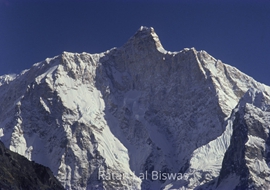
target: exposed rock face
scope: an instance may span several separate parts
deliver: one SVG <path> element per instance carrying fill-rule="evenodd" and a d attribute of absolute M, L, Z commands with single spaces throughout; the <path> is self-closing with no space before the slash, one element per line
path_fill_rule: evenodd
<path fill-rule="evenodd" d="M 28 70 L 24 71 L 18 76 L 2 76 L 0 82 L 0 133 L 1 139 L 11 150 L 15 151 L 28 158 L 51 168 L 55 176 L 59 179 L 66 189 L 135 189 L 208 188 L 220 187 L 228 176 L 224 175 L 228 171 L 226 163 L 234 162 L 228 158 L 231 149 L 244 150 L 238 147 L 245 146 L 247 135 L 240 136 L 242 144 L 235 144 L 231 137 L 238 133 L 236 127 L 242 123 L 243 114 L 239 116 L 237 106 L 244 102 L 246 92 L 250 89 L 257 89 L 264 98 L 264 103 L 253 106 L 250 110 L 256 110 L 269 105 L 270 87 L 257 82 L 253 79 L 236 69 L 217 60 L 204 51 L 197 51 L 193 48 L 187 48 L 179 52 L 171 52 L 164 50 L 153 28 L 142 27 L 120 48 L 115 48 L 101 54 L 75 53 L 62 52 L 63 54 L 36 64 Z M 186 174 L 180 179 L 168 179 L 167 174 Z M 249 154 L 253 154 L 254 149 L 249 149 Z M 253 128 L 253 119 L 249 126 Z M 263 185 L 267 182 L 262 180 Z M 245 160 L 244 156 L 241 162 Z"/>
<path fill-rule="evenodd" d="M 231 187 L 235 189 L 257 189 L 266 190 L 270 188 L 270 177 L 269 161 L 270 159 L 269 148 L 270 111 L 270 103 L 269 99 L 265 97 L 263 93 L 257 90 L 251 89 L 246 94 L 240 102 L 236 112 L 233 127 L 233 133 L 231 139 L 231 143 L 225 155 L 217 185 L 217 187 L 225 189 L 229 180 L 227 179 L 234 179 Z"/>
<path fill-rule="evenodd" d="M 11 190 L 9 189 L 18 190 L 23 189 L 34 190 L 59 190 L 64 189 L 60 183 L 54 176 L 50 169 L 34 162 L 29 161 L 24 157 L 5 148 L 4 144 L 0 140 L 0 190 Z"/>

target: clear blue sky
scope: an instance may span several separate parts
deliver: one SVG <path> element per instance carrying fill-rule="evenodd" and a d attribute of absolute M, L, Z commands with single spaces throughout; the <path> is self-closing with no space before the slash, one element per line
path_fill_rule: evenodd
<path fill-rule="evenodd" d="M 198 50 L 205 50 L 216 58 L 236 67 L 260 82 L 270 85 L 270 1 L 247 0 L 243 1 L 194 1 L 158 0 L 154 1 L 116 0 L 46 0 L 0 0 L 0 75 L 8 73 L 18 73 L 22 70 L 30 67 L 35 63 L 59 54 L 64 51 L 97 53 L 105 51 L 113 47 L 120 47 L 138 30 L 141 25 L 154 27 L 165 49 L 171 51 L 179 51 L 186 47 L 194 47 Z"/>

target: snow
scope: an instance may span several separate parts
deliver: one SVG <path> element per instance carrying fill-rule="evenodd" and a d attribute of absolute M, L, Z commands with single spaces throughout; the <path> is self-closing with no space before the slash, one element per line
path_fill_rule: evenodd
<path fill-rule="evenodd" d="M 0 86 L 4 84 L 7 84 L 14 80 L 17 76 L 16 74 L 7 74 L 9 75 L 4 75 L 0 76 Z"/>
<path fill-rule="evenodd" d="M 223 134 L 219 137 L 205 145 L 201 147 L 200 147 L 193 152 L 193 155 L 190 161 L 190 168 L 194 170 L 209 171 L 211 171 L 213 176 L 216 177 L 219 173 L 223 159 L 225 153 L 230 144 L 230 141 L 232 133 L 232 120 L 229 120 L 225 130 Z"/>
<path fill-rule="evenodd" d="M 254 110 L 246 115 L 244 119 L 254 118 L 264 126 L 264 133 L 268 134 L 269 116 L 266 112 L 270 110 L 269 105 L 270 87 L 259 83 L 235 68 L 225 64 L 209 55 L 204 51 L 197 51 L 193 48 L 187 48 L 178 52 L 169 52 L 163 48 L 153 28 L 141 27 L 138 36 L 132 38 L 121 48 L 115 48 L 99 54 L 77 53 L 64 52 L 60 55 L 35 64 L 32 68 L 21 73 L 19 77 L 12 75 L 0 76 L 0 102 L 6 109 L 0 112 L 0 137 L 9 148 L 28 158 L 51 168 L 53 172 L 67 189 L 115 188 L 130 189 L 141 189 L 141 184 L 148 185 L 150 189 L 191 189 L 209 182 L 213 182 L 218 178 L 224 156 L 230 144 L 235 118 L 235 113 L 239 111 L 241 106 L 245 106 L 246 110 Z M 185 173 L 189 176 L 187 180 L 178 181 L 168 180 L 163 184 L 158 181 L 151 182 L 139 179 L 139 174 L 151 169 Z M 128 177 L 118 183 L 104 180 L 102 184 L 94 180 L 98 169 L 104 170 L 108 173 L 123 173 Z M 266 150 L 265 140 L 249 133 L 246 145 L 257 149 Z M 254 168 L 256 172 L 269 172 L 266 161 L 260 159 L 246 158 L 250 162 L 248 167 Z M 219 187 L 223 189 L 233 189 L 239 182 L 239 176 L 230 175 L 227 179 L 223 179 Z M 17 89 L 16 95 L 9 100 L 7 93 L 15 93 L 9 89 Z M 266 179 L 256 178 L 260 184 L 264 184 Z M 144 43 L 145 47 L 140 45 L 142 40 L 148 38 Z M 147 47 L 143 52 L 138 50 Z"/>
<path fill-rule="evenodd" d="M 4 136 L 4 132 L 3 128 L 0 128 L 0 137 Z"/>
<path fill-rule="evenodd" d="M 44 108 L 48 113 L 51 113 L 50 109 L 47 105 L 42 98 L 41 96 L 40 98 L 40 102 Z"/>
<path fill-rule="evenodd" d="M 13 131 L 11 138 L 12 139 L 10 143 L 9 149 L 12 151 L 16 152 L 22 155 L 24 155 L 26 151 L 27 148 L 26 141 L 23 135 L 23 131 L 20 125 L 17 124 L 14 128 L 15 134 Z"/>

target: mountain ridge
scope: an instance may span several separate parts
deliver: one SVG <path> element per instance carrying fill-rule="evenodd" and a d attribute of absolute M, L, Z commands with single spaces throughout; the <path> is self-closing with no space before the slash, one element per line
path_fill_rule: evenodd
<path fill-rule="evenodd" d="M 31 162 L 22 156 L 6 149 L 3 143 L 0 140 L 0 158 L 1 162 L 0 183 L 0 188 L 4 190 L 5 189 L 29 189 L 52 190 L 65 189 L 61 185 L 56 179 L 53 175 L 50 169 L 34 162 Z"/>
<path fill-rule="evenodd" d="M 203 188 L 210 184 L 215 183 L 222 168 L 222 161 L 230 145 L 230 139 L 234 132 L 233 122 L 235 118 L 233 111 L 249 89 L 258 89 L 266 100 L 269 99 L 270 87 L 260 83 L 233 67 L 223 63 L 204 51 L 198 51 L 193 48 L 187 48 L 178 52 L 171 52 L 164 50 L 153 28 L 141 27 L 122 47 L 109 50 L 99 54 L 77 53 L 64 52 L 60 55 L 35 64 L 28 70 L 24 71 L 15 78 L 7 82 L 0 83 L 1 94 L 0 127 L 2 131 L 1 138 L 10 149 L 51 168 L 54 174 L 62 183 L 66 189 L 99 189 L 107 188 L 128 189 L 185 188 Z M 189 177 L 184 180 L 153 180 L 153 170 L 162 173 L 178 173 L 185 174 Z M 109 180 L 97 178 L 100 171 L 110 174 L 125 174 L 125 178 L 121 180 Z M 207 158 L 207 153 L 214 155 L 215 159 Z M 148 179 L 139 177 L 147 172 Z M 265 108 L 270 104 L 266 101 Z"/>

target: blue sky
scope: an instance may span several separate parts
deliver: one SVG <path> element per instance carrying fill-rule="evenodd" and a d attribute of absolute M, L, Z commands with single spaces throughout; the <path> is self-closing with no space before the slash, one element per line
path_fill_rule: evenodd
<path fill-rule="evenodd" d="M 59 54 L 64 51 L 77 52 L 99 53 L 115 47 L 120 47 L 142 26 L 153 26 L 165 49 L 171 51 L 179 51 L 186 47 L 194 47 L 198 50 L 204 50 L 216 58 L 239 69 L 254 78 L 258 81 L 270 85 L 270 1 L 218 1 L 194 1 L 158 0 L 154 1 L 130 0 L 98 0 L 94 1 L 88 0 L 0 0 L 0 75 L 11 73 L 18 73 L 22 70 L 30 67 L 35 63 Z"/>

